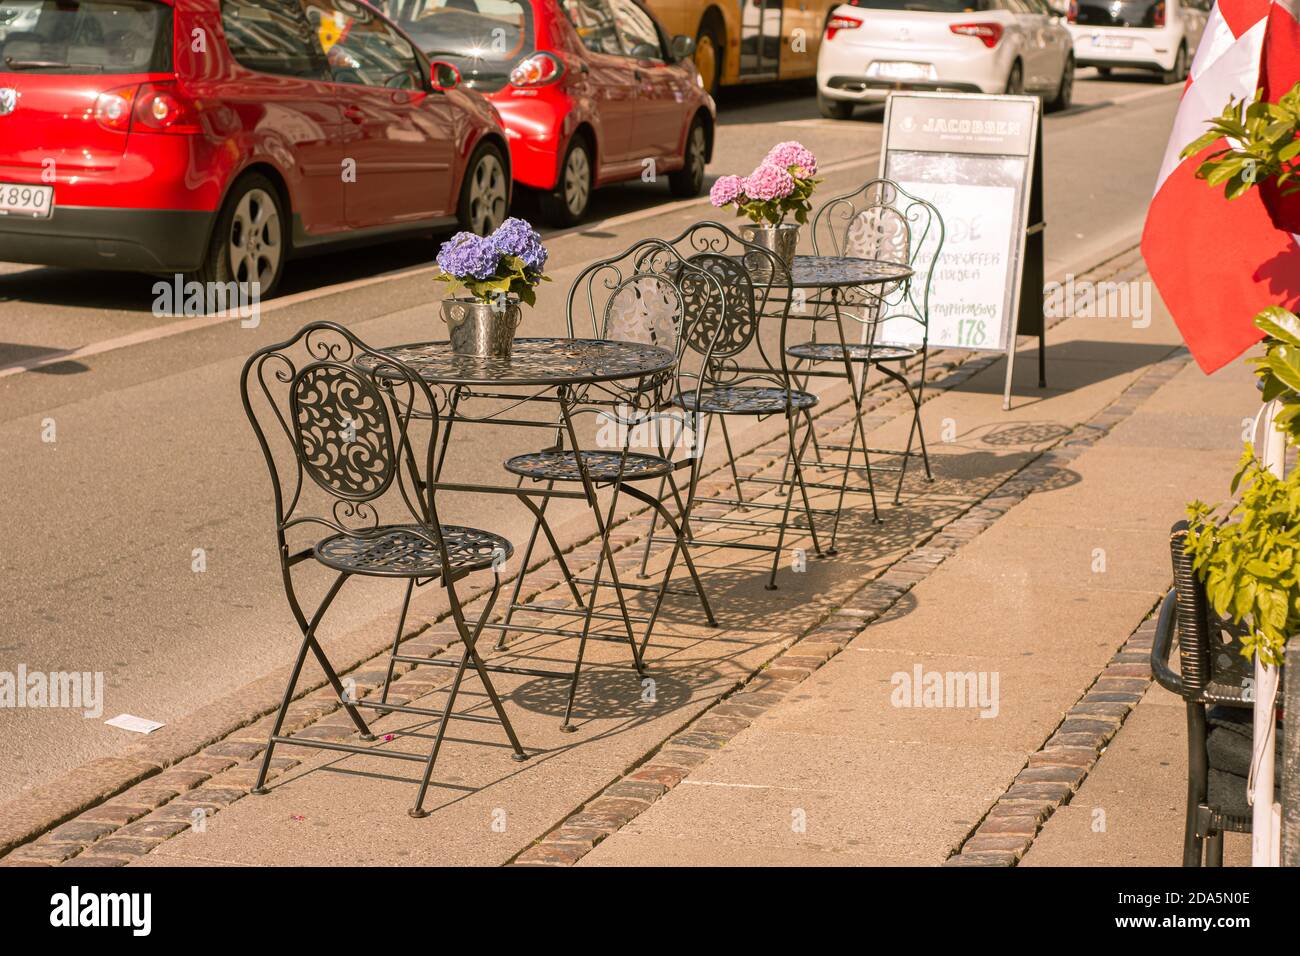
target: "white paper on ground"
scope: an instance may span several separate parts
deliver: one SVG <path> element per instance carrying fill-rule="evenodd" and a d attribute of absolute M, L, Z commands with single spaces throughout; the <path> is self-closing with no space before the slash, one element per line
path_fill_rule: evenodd
<path fill-rule="evenodd" d="M 127 714 L 121 714 L 104 722 L 108 725 L 133 732 L 148 734 L 164 726 L 162 723 Z"/>

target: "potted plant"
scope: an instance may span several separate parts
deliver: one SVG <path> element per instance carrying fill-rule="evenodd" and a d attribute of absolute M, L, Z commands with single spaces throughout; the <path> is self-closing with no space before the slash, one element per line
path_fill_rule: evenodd
<path fill-rule="evenodd" d="M 515 332 L 522 318 L 521 304 L 534 305 L 536 300 L 535 287 L 550 278 L 542 274 L 548 255 L 538 233 L 524 220 L 510 216 L 491 235 L 484 237 L 465 231 L 457 233 L 441 246 L 436 258 L 441 273 L 435 278 L 448 284 L 450 295 L 441 303 L 441 314 L 448 327 L 452 352 L 480 357 L 509 357 Z M 455 296 L 457 288 L 463 288 L 468 296 Z"/>
<path fill-rule="evenodd" d="M 736 207 L 737 215 L 748 217 L 753 223 L 740 228 L 742 238 L 772 251 L 789 267 L 792 263 L 797 245 L 800 226 L 807 223 L 811 205 L 811 194 L 816 184 L 817 161 L 813 153 L 795 140 L 775 145 L 749 176 L 722 175 L 710 189 L 710 200 L 716 208 Z M 795 222 L 786 222 L 786 217 L 792 214 Z"/>

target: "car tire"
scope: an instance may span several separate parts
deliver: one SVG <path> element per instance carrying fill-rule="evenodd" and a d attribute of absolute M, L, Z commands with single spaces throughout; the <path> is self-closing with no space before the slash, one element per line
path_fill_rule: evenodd
<path fill-rule="evenodd" d="M 457 218 L 461 228 L 479 235 L 487 235 L 501 224 L 509 213 L 510 197 L 510 180 L 501 148 L 495 142 L 484 142 L 477 147 L 467 165 L 458 200 Z"/>
<path fill-rule="evenodd" d="M 1048 103 L 1048 110 L 1056 112 L 1067 110 L 1071 106 L 1075 67 L 1074 55 L 1070 53 L 1067 57 L 1063 70 L 1060 84 L 1056 96 Z"/>
<path fill-rule="evenodd" d="M 718 24 L 715 19 L 711 18 L 701 23 L 696 39 L 696 48 L 693 58 L 697 69 L 700 73 L 706 91 L 715 98 L 719 94 L 724 52 L 723 27 Z M 712 77 L 705 75 L 705 69 L 711 69 Z"/>
<path fill-rule="evenodd" d="M 1023 69 L 1022 65 L 1018 59 L 1013 64 L 1009 73 L 1005 89 L 1005 93 L 1009 95 L 1014 95 L 1023 94 L 1024 90 Z"/>
<path fill-rule="evenodd" d="M 590 144 L 584 135 L 575 135 L 570 143 L 560 167 L 559 182 L 555 191 L 540 194 L 543 217 L 552 225 L 559 227 L 568 227 L 576 225 L 584 219 L 589 206 L 594 177 Z"/>
<path fill-rule="evenodd" d="M 824 118 L 838 120 L 847 120 L 852 117 L 855 104 L 850 101 L 837 100 L 825 97 L 819 88 L 817 95 L 817 102 L 820 113 Z"/>
<path fill-rule="evenodd" d="M 698 196 L 702 191 L 704 182 L 707 148 L 707 135 L 703 121 L 698 116 L 693 120 L 687 135 L 683 168 L 669 174 L 669 186 L 673 197 L 688 198 Z"/>
<path fill-rule="evenodd" d="M 1167 85 L 1182 82 L 1186 79 L 1188 69 L 1186 45 L 1180 44 L 1174 63 L 1171 69 L 1162 73 L 1162 82 Z"/>
<path fill-rule="evenodd" d="M 199 269 L 187 278 L 203 283 L 257 282 L 257 302 L 271 297 L 282 275 L 289 250 L 287 222 L 277 189 L 267 177 L 256 172 L 240 178 L 230 190 L 217 218 L 204 260 Z"/>

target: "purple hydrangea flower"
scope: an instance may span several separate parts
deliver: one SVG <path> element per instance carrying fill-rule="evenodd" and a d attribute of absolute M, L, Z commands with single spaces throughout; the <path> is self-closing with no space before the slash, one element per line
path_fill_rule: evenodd
<path fill-rule="evenodd" d="M 794 180 L 790 173 L 784 168 L 764 161 L 744 181 L 743 189 L 746 196 L 753 200 L 766 201 L 785 198 L 791 195 L 795 188 Z"/>
<path fill-rule="evenodd" d="M 710 200 L 713 206 L 720 208 L 732 204 L 743 196 L 744 181 L 741 177 L 733 175 L 725 175 L 717 179 L 710 190 Z"/>
<path fill-rule="evenodd" d="M 517 217 L 511 217 L 504 220 L 500 227 L 488 239 L 500 254 L 515 256 L 522 260 L 527 269 L 536 272 L 542 272 L 549 254 L 541 242 L 541 236 L 524 220 Z"/>
<path fill-rule="evenodd" d="M 485 280 L 495 276 L 500 260 L 500 253 L 494 244 L 488 239 L 466 231 L 457 233 L 442 245 L 436 258 L 436 262 L 444 272 L 458 279 L 474 279 Z"/>
<path fill-rule="evenodd" d="M 788 170 L 794 166 L 794 174 L 804 178 L 809 178 L 815 175 L 817 171 L 817 161 L 815 155 L 798 141 L 787 141 L 775 145 L 769 152 L 764 161 Z"/>

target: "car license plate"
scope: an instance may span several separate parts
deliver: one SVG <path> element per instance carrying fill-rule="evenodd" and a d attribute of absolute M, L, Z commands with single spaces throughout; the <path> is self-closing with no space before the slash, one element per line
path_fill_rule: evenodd
<path fill-rule="evenodd" d="M 1129 37 L 1123 37 L 1099 35 L 1094 35 L 1092 39 L 1094 47 L 1114 49 L 1131 49 L 1133 45 L 1133 40 Z"/>
<path fill-rule="evenodd" d="M 929 64 L 903 61 L 887 61 L 873 63 L 867 72 L 871 75 L 884 79 L 901 80 L 924 80 L 933 78 L 933 66 Z"/>
<path fill-rule="evenodd" d="M 48 218 L 52 212 L 54 190 L 52 186 L 0 183 L 0 215 L 13 216 L 25 216 L 31 218 Z"/>

